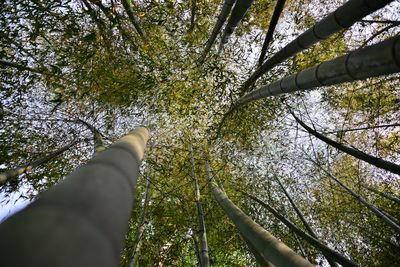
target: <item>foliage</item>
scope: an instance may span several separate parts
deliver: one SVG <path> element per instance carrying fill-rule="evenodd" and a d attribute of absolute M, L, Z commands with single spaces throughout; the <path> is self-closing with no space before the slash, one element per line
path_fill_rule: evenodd
<path fill-rule="evenodd" d="M 299 240 L 274 217 L 238 192 L 238 188 L 260 197 L 301 227 L 301 222 L 273 177 L 279 177 L 321 240 L 363 266 L 393 266 L 400 264 L 396 252 L 400 244 L 399 237 L 308 160 L 315 159 L 347 185 L 388 214 L 400 220 L 399 205 L 366 190 L 368 186 L 395 196 L 400 194 L 398 178 L 333 150 L 301 131 L 287 113 L 287 105 L 303 115 L 318 131 L 333 135 L 336 140 L 353 145 L 369 153 L 398 163 L 400 142 L 399 126 L 373 128 L 378 125 L 399 123 L 399 75 L 370 79 L 277 98 L 269 98 L 244 106 L 220 121 L 239 96 L 238 87 L 254 70 L 275 2 L 269 0 L 255 1 L 222 53 L 217 53 L 219 38 L 202 65 L 198 62 L 215 22 L 222 3 L 216 0 L 202 1 L 129 1 L 146 37 L 142 40 L 119 1 L 97 0 L 14 1 L 4 0 L 0 6 L 0 60 L 15 63 L 18 67 L 0 66 L 0 169 L 7 169 L 33 160 L 60 147 L 68 141 L 77 138 L 82 141 L 76 147 L 42 167 L 6 184 L 1 190 L 6 193 L 21 192 L 25 198 L 32 198 L 61 180 L 76 167 L 88 160 L 92 152 L 92 132 L 75 120 L 82 119 L 97 127 L 108 145 L 134 127 L 144 124 L 150 128 L 152 136 L 147 149 L 144 168 L 151 170 L 152 180 L 148 219 L 139 260 L 139 266 L 198 266 L 193 237 L 197 236 L 197 216 L 192 183 L 189 147 L 193 146 L 206 222 L 211 261 L 214 266 L 255 266 L 255 262 L 235 228 L 211 196 L 204 167 L 206 156 L 211 164 L 213 177 L 225 190 L 233 202 L 265 228 L 311 262 L 325 267 L 326 261 L 322 254 L 303 241 Z M 349 50 L 362 45 L 369 37 L 380 29 L 373 23 L 364 22 L 333 36 L 298 54 L 260 79 L 259 84 L 264 84 L 344 54 Z M 344 1 L 304 0 L 287 2 L 267 55 L 271 55 Z M 140 178 L 124 250 L 121 257 L 121 266 L 127 265 L 140 214 L 140 201 L 145 181 Z M 396 3 L 374 14 L 373 20 L 387 19 L 399 20 Z M 399 28 L 393 27 L 385 36 L 397 35 Z M 374 41 L 384 39 L 380 34 Z"/>

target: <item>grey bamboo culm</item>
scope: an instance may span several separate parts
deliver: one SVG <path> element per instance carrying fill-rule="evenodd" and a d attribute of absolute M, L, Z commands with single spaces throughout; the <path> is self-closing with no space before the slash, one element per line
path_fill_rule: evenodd
<path fill-rule="evenodd" d="M 229 112 L 243 105 L 256 100 L 271 96 L 277 96 L 281 94 L 307 90 L 322 86 L 325 86 L 366 79 L 366 78 L 392 74 L 400 71 L 400 36 L 395 36 L 377 44 L 365 47 L 351 52 L 346 55 L 320 64 L 261 87 L 240 98 L 234 106 Z"/>
<path fill-rule="evenodd" d="M 266 203 L 256 197 L 246 193 L 247 192 L 240 191 L 258 203 L 265 208 L 270 212 L 291 230 L 300 237 L 319 250 L 325 255 L 330 256 L 328 257 L 344 266 L 350 266 L 354 267 L 358 266 L 358 265 L 322 243 L 314 237 L 306 233 L 293 223 L 280 214 L 279 212 Z"/>
<path fill-rule="evenodd" d="M 26 208 L 12 216 L 0 224 L 0 240 L 1 262 L 2 266 L 20 266 L 41 267 L 46 266 L 69 267 L 119 267 L 120 254 L 128 226 L 139 169 L 144 154 L 144 150 L 149 134 L 146 128 L 141 127 L 132 131 L 86 164 L 78 168 L 61 182 L 40 196 Z"/>
<path fill-rule="evenodd" d="M 125 0 L 121 0 L 123 6 L 128 16 L 128 17 L 135 29 L 138 33 L 142 39 L 142 40 L 146 41 L 146 37 L 140 25 L 139 19 L 136 17 L 132 9 L 131 5 L 131 1 Z"/>
<path fill-rule="evenodd" d="M 365 199 L 356 193 L 351 189 L 344 184 L 338 179 L 328 171 L 315 161 L 311 159 L 308 159 L 312 162 L 317 166 L 324 172 L 328 175 L 327 176 L 333 180 L 349 193 L 352 197 L 356 199 L 362 204 L 379 218 L 388 226 L 392 228 L 397 234 L 400 234 L 400 227 L 397 223 L 387 216 L 382 212 L 374 205 L 370 203 Z"/>
<path fill-rule="evenodd" d="M 335 33 L 339 32 L 341 30 L 349 27 L 366 16 L 383 7 L 394 0 L 350 0 L 317 23 L 314 26 L 303 33 L 266 61 L 258 68 L 255 71 L 239 89 L 240 92 L 244 93 L 250 89 L 257 79 L 277 65 L 285 60 L 306 49 L 322 40 L 326 39 Z"/>
<path fill-rule="evenodd" d="M 209 267 L 210 265 L 207 238 L 205 222 L 204 213 L 202 205 L 200 192 L 199 187 L 198 180 L 196 172 L 195 165 L 193 149 L 192 145 L 190 145 L 191 161 L 192 173 L 192 177 L 194 185 L 194 191 L 195 199 L 197 210 L 198 219 L 200 247 L 200 251 L 201 267 Z"/>
<path fill-rule="evenodd" d="M 268 48 L 273 39 L 273 35 L 280 16 L 283 10 L 286 0 L 277 0 L 276 6 L 275 6 L 273 14 L 269 24 L 268 30 L 266 36 L 264 40 L 259 59 L 258 64 L 258 66 L 261 66 L 264 60 Z"/>
<path fill-rule="evenodd" d="M 199 60 L 200 63 L 204 62 L 205 59 L 216 39 L 224 23 L 229 15 L 230 12 L 236 0 L 224 0 L 223 6 L 219 15 L 217 19 L 217 21 L 214 27 L 210 37 L 207 41 L 205 49 L 201 56 Z"/>
<path fill-rule="evenodd" d="M 143 200 L 143 204 L 141 210 L 141 217 L 140 221 L 136 230 L 136 235 L 135 240 L 134 240 L 132 245 L 130 258 L 129 267 L 135 267 L 142 246 L 143 240 L 143 236 L 145 232 L 146 221 L 147 217 L 147 211 L 150 198 L 150 185 L 151 185 L 150 181 L 151 177 L 150 172 L 148 169 L 147 174 L 147 175 L 143 177 L 146 179 L 145 186 L 145 190 Z"/>
<path fill-rule="evenodd" d="M 390 195 L 375 189 L 374 188 L 365 186 L 366 189 L 380 195 L 380 196 L 395 202 L 398 204 L 400 204 L 400 198 Z"/>
<path fill-rule="evenodd" d="M 230 16 L 222 34 L 221 41 L 219 49 L 219 53 L 220 53 L 223 47 L 228 41 L 230 37 L 247 12 L 248 10 L 251 6 L 254 0 L 236 0 L 235 6 L 234 6 Z"/>
<path fill-rule="evenodd" d="M 247 238 L 242 235 L 241 236 L 242 238 L 245 242 L 249 250 L 253 255 L 255 259 L 260 267 L 273 267 L 273 265 L 264 258 L 257 250 Z"/>
<path fill-rule="evenodd" d="M 221 207 L 236 226 L 240 232 L 267 261 L 278 267 L 283 267 L 290 266 L 295 267 L 306 266 L 308 267 L 313 266 L 310 262 L 297 254 L 283 243 L 277 239 L 255 222 L 235 205 L 221 189 L 219 189 L 215 182 L 211 181 L 209 183 L 212 194 L 214 198 Z"/>
<path fill-rule="evenodd" d="M 393 163 L 377 157 L 373 156 L 355 148 L 337 142 L 321 134 L 307 125 L 302 121 L 291 111 L 290 111 L 292 115 L 295 119 L 297 123 L 298 123 L 310 134 L 341 151 L 346 153 L 354 157 L 384 170 L 400 175 L 400 165 Z"/>
<path fill-rule="evenodd" d="M 304 226 L 310 235 L 316 239 L 319 240 L 318 236 L 316 234 L 299 209 L 290 195 L 277 176 L 275 176 L 275 179 L 278 183 L 280 187 L 289 201 L 296 213 L 302 222 Z M 333 260 L 327 255 L 323 254 L 331 267 L 337 267 L 337 265 L 334 260 Z"/>
<path fill-rule="evenodd" d="M 6 183 L 8 180 L 17 178 L 20 174 L 26 173 L 36 168 L 45 164 L 61 154 L 68 150 L 79 142 L 79 140 L 75 140 L 70 143 L 52 152 L 51 153 L 36 160 L 25 164 L 21 166 L 9 170 L 3 171 L 5 172 L 0 173 L 0 186 Z"/>

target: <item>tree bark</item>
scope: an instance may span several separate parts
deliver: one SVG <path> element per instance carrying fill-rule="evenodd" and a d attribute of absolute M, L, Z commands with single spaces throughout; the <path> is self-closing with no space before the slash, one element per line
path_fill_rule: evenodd
<path fill-rule="evenodd" d="M 270 43 L 272 42 L 274 32 L 280 16 L 283 10 L 286 0 L 277 0 L 277 1 L 272 17 L 270 21 L 268 30 L 262 47 L 258 63 L 259 68 L 262 64 L 266 55 L 266 53 Z"/>
<path fill-rule="evenodd" d="M 70 267 L 108 267 L 119 266 L 120 253 L 122 249 L 133 202 L 133 196 L 139 171 L 149 133 L 147 129 L 142 127 L 134 130 L 122 138 L 102 153 L 77 169 L 56 186 L 41 195 L 31 205 L 5 220 L 0 226 L 0 250 L 2 254 L 1 263 L 5 266 L 23 266 L 40 267 L 47 266 Z"/>
<path fill-rule="evenodd" d="M 344 189 L 354 198 L 356 199 L 362 204 L 379 218 L 388 226 L 393 229 L 396 233 L 400 234 L 400 226 L 396 224 L 396 223 L 383 213 L 376 207 L 363 198 L 348 187 L 345 185 L 333 175 L 315 161 L 311 159 L 308 159 L 312 162 L 325 173 L 327 174 L 327 176 L 333 180 Z"/>
<path fill-rule="evenodd" d="M 383 7 L 394 0 L 350 0 L 317 23 L 311 28 L 306 31 L 275 54 L 260 66 L 256 70 L 240 88 L 239 91 L 243 93 L 247 92 L 257 79 L 277 65 L 300 52 L 317 43 L 321 40 L 327 39 L 328 37 L 341 30 L 349 27 L 366 16 Z"/>
<path fill-rule="evenodd" d="M 271 96 L 276 96 L 281 94 L 307 90 L 322 86 L 333 85 L 348 82 L 395 73 L 400 71 L 400 67 L 397 62 L 400 57 L 400 37 L 396 36 L 374 45 L 368 46 L 351 52 L 344 56 L 339 57 L 333 60 L 324 62 L 320 64 L 284 78 L 259 88 L 241 97 L 234 106 L 228 113 L 249 102 Z"/>
<path fill-rule="evenodd" d="M 150 194 L 150 180 L 151 178 L 149 172 L 146 178 L 146 182 L 144 196 L 144 202 L 143 202 L 141 218 L 137 228 L 136 235 L 131 251 L 131 257 L 129 263 L 129 267 L 135 267 L 136 265 L 137 260 L 143 241 L 143 233 L 144 233 L 147 216 L 148 202 L 149 204 Z"/>
<path fill-rule="evenodd" d="M 241 236 L 245 242 L 249 250 L 253 255 L 259 265 L 259 266 L 264 267 L 274 267 L 274 265 L 267 261 L 257 250 L 247 238 L 242 235 Z"/>
<path fill-rule="evenodd" d="M 221 40 L 219 51 L 220 53 L 225 43 L 226 44 L 227 43 L 230 37 L 247 12 L 254 0 L 236 0 L 236 2 L 231 14 L 226 25 L 222 35 Z"/>
<path fill-rule="evenodd" d="M 47 155 L 34 161 L 27 163 L 19 167 L 17 167 L 13 169 L 8 170 L 2 173 L 0 173 L 0 186 L 6 183 L 8 180 L 17 178 L 20 174 L 26 173 L 36 168 L 45 164 L 64 152 L 68 150 L 79 142 L 79 140 L 75 140 L 70 143 Z"/>
<path fill-rule="evenodd" d="M 121 0 L 123 6 L 127 14 L 129 19 L 136 30 L 142 39 L 142 40 L 146 41 L 146 37 L 142 29 L 141 28 L 139 20 L 135 15 L 128 1 L 126 0 Z"/>
<path fill-rule="evenodd" d="M 102 135 L 101 134 L 97 128 L 83 120 L 80 119 L 76 121 L 79 122 L 85 125 L 93 134 L 94 146 L 94 150 L 93 155 L 95 156 L 105 150 L 105 147 Z"/>
<path fill-rule="evenodd" d="M 23 71 L 27 71 L 39 74 L 45 74 L 47 73 L 46 69 L 42 68 L 33 68 L 16 63 L 0 59 L 0 66 L 7 67 L 9 67 L 17 69 Z"/>
<path fill-rule="evenodd" d="M 210 190 L 214 198 L 234 224 L 235 224 L 241 234 L 250 241 L 254 247 L 264 258 L 277 267 L 290 266 L 296 267 L 299 266 L 313 266 L 312 264 L 302 257 L 297 254 L 283 243 L 277 239 L 255 222 L 236 206 L 233 203 L 223 191 L 212 181 L 209 182 Z"/>
<path fill-rule="evenodd" d="M 206 231 L 203 208 L 202 207 L 202 203 L 200 199 L 200 193 L 198 185 L 198 181 L 195 168 L 195 164 L 194 159 L 193 150 L 192 146 L 190 146 L 192 173 L 192 174 L 194 186 L 194 192 L 197 209 L 198 216 L 200 247 L 200 252 L 201 266 L 204 267 L 208 267 L 210 266 L 208 250 L 208 246 L 206 232 Z"/>
<path fill-rule="evenodd" d="M 280 187 L 291 204 L 296 213 L 302 222 L 304 226 L 310 235 L 316 239 L 319 240 L 318 236 L 315 233 L 297 206 L 293 200 L 290 195 L 284 187 L 277 176 L 275 176 L 275 178 L 278 183 Z M 336 267 L 337 265 L 334 261 L 334 260 L 324 253 L 323 254 L 328 262 L 332 267 Z"/>
<path fill-rule="evenodd" d="M 325 254 L 330 258 L 343 265 L 344 266 L 359 266 L 343 256 L 337 252 L 331 249 L 325 245 L 315 238 L 309 235 L 283 216 L 279 214 L 279 212 L 270 206 L 266 203 L 256 197 L 249 194 L 245 192 L 240 190 L 244 194 L 258 203 L 265 208 L 270 212 L 283 223 L 291 230 L 301 237 L 307 242 Z"/>
<path fill-rule="evenodd" d="M 398 204 L 400 204 L 400 199 L 394 196 L 386 194 L 386 193 L 379 191 L 371 187 L 363 187 L 370 191 L 380 195 L 381 196 L 397 203 Z"/>
<path fill-rule="evenodd" d="M 291 111 L 290 112 L 297 122 L 310 134 L 314 136 L 324 142 L 330 145 L 343 152 L 363 161 L 371 164 L 377 167 L 399 175 L 400 175 L 400 166 L 396 164 L 382 159 L 368 154 L 359 150 L 358 149 L 341 144 L 325 136 L 314 130 L 307 125 L 302 121 Z"/>
<path fill-rule="evenodd" d="M 204 62 L 205 59 L 216 39 L 218 34 L 219 34 L 221 29 L 229 14 L 236 0 L 224 0 L 224 3 L 220 13 L 217 19 L 217 21 L 213 29 L 212 33 L 210 37 L 207 41 L 205 49 L 199 60 L 200 64 Z"/>

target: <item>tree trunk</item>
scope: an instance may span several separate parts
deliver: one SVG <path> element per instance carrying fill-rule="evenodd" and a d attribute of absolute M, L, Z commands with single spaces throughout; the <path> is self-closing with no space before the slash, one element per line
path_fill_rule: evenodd
<path fill-rule="evenodd" d="M 132 8 L 131 7 L 130 2 L 127 1 L 129 0 L 121 0 L 123 6 L 127 14 L 129 19 L 136 30 L 142 39 L 142 40 L 146 41 L 146 37 L 143 31 L 140 26 L 140 23 L 138 19 L 133 12 Z"/>
<path fill-rule="evenodd" d="M 217 37 L 232 8 L 236 0 L 224 0 L 224 3 L 220 13 L 217 19 L 217 21 L 213 29 L 212 33 L 210 37 L 207 41 L 205 49 L 199 60 L 200 63 L 203 63 L 206 57 L 215 41 Z"/>
<path fill-rule="evenodd" d="M 147 216 L 147 210 L 150 197 L 150 181 L 151 177 L 149 171 L 147 177 L 145 177 L 146 181 L 144 196 L 144 202 L 143 202 L 141 218 L 137 228 L 136 235 L 131 251 L 131 257 L 129 263 L 129 267 L 135 267 L 136 265 L 137 259 L 140 252 L 141 246 L 143 242 L 143 233 L 144 233 Z"/>
<path fill-rule="evenodd" d="M 263 257 L 274 265 L 278 267 L 290 266 L 294 267 L 299 266 L 313 266 L 312 264 L 302 257 L 297 254 L 283 243 L 277 239 L 255 222 L 238 208 L 233 203 L 223 191 L 211 180 L 209 183 L 212 194 L 214 198 L 221 207 L 236 226 L 241 234 L 244 236 Z"/>
<path fill-rule="evenodd" d="M 242 235 L 241 236 L 245 242 L 249 250 L 253 255 L 259 265 L 259 266 L 264 267 L 274 267 L 274 265 L 267 261 L 256 249 L 249 240 Z"/>
<path fill-rule="evenodd" d="M 311 128 L 302 121 L 291 111 L 290 112 L 297 122 L 310 134 L 314 136 L 324 142 L 330 145 L 343 152 L 363 161 L 371 164 L 375 166 L 396 174 L 400 175 L 400 165 L 381 159 L 363 152 L 355 148 L 344 145 L 337 142 L 319 133 Z"/>
<path fill-rule="evenodd" d="M 308 159 L 312 162 L 322 170 L 323 172 L 327 174 L 327 176 L 333 180 L 349 193 L 350 193 L 350 195 L 356 199 L 372 212 L 379 218 L 388 226 L 392 228 L 396 233 L 400 234 L 400 226 L 396 224 L 396 223 L 383 213 L 376 207 L 363 198 L 348 187 L 345 185 L 333 175 L 325 169 L 319 164 L 315 161 L 311 159 Z"/>
<path fill-rule="evenodd" d="M 93 133 L 94 147 L 94 156 L 98 155 L 100 153 L 105 150 L 105 147 L 103 139 L 101 134 L 97 128 L 83 120 L 80 119 L 77 121 L 83 124 L 87 127 L 88 127 L 91 132 Z"/>
<path fill-rule="evenodd" d="M 256 70 L 240 88 L 239 91 L 244 93 L 250 89 L 257 79 L 280 63 L 289 58 L 322 40 L 323 40 L 345 28 L 349 27 L 364 17 L 383 7 L 394 0 L 370 0 L 366 1 L 362 0 L 350 0 L 342 6 L 328 15 L 309 29 L 303 33 L 275 54 L 258 68 Z"/>
<path fill-rule="evenodd" d="M 228 113 L 239 107 L 252 101 L 271 96 L 276 96 L 281 94 L 307 90 L 323 86 L 332 85 L 384 75 L 395 73 L 400 71 L 400 67 L 396 62 L 400 56 L 400 37 L 396 36 L 377 44 L 353 51 L 344 56 L 342 56 L 330 61 L 324 62 L 318 65 L 299 72 L 259 88 L 238 99 L 236 104 Z"/>
<path fill-rule="evenodd" d="M 363 187 L 370 191 L 380 195 L 381 196 L 388 199 L 393 201 L 397 203 L 398 204 L 400 204 L 400 199 L 394 196 L 389 195 L 383 192 L 382 192 L 370 187 Z"/>
<path fill-rule="evenodd" d="M 359 266 L 343 256 L 337 252 L 331 249 L 325 245 L 315 238 L 309 235 L 283 216 L 277 211 L 266 203 L 256 197 L 239 190 L 244 194 L 258 203 L 265 208 L 270 212 L 283 223 L 291 230 L 301 237 L 307 242 L 319 250 L 323 253 L 327 255 L 332 259 L 344 266 Z"/>
<path fill-rule="evenodd" d="M 198 261 L 198 266 L 202 267 L 201 266 L 201 260 L 200 253 L 197 240 L 196 241 L 196 237 L 192 232 L 191 238 L 193 242 L 195 251 L 196 257 Z"/>
<path fill-rule="evenodd" d="M 272 17 L 270 21 L 268 30 L 262 47 L 261 52 L 258 63 L 259 68 L 261 66 L 263 62 L 268 48 L 273 38 L 273 34 L 274 32 L 280 16 L 283 10 L 286 0 L 277 0 L 277 1 Z"/>
<path fill-rule="evenodd" d="M 46 69 L 42 68 L 33 68 L 16 63 L 0 59 L 0 66 L 7 67 L 9 67 L 17 69 L 21 71 L 27 71 L 39 74 L 45 74 L 47 73 Z"/>
<path fill-rule="evenodd" d="M 0 226 L 0 249 L 2 253 L 1 262 L 3 266 L 24 266 L 39 267 L 48 266 L 69 267 L 73 266 L 100 267 L 115 267 L 119 266 L 120 253 L 122 249 L 133 202 L 133 196 L 140 167 L 149 133 L 147 129 L 141 127 L 132 131 L 102 153 L 74 171 L 63 181 L 43 194 L 26 208 L 5 220 Z"/>
<path fill-rule="evenodd" d="M 203 208 L 202 207 L 202 203 L 200 199 L 200 193 L 198 185 L 198 181 L 195 168 L 195 164 L 194 159 L 193 150 L 192 146 L 190 146 L 191 158 L 192 174 L 194 185 L 194 190 L 195 198 L 197 209 L 198 216 L 199 230 L 200 247 L 201 251 L 200 252 L 201 266 L 204 267 L 208 267 L 210 266 L 208 250 L 208 246 L 206 232 L 204 216 Z"/>
<path fill-rule="evenodd" d="M 20 174 L 26 173 L 36 168 L 45 164 L 64 152 L 68 150 L 79 142 L 78 140 L 77 140 L 72 141 L 72 142 L 45 156 L 29 163 L 27 163 L 19 167 L 17 167 L 13 169 L 8 170 L 2 173 L 0 173 L 0 186 L 6 183 L 8 180 L 17 178 Z"/>
<path fill-rule="evenodd" d="M 280 187 L 291 204 L 296 213 L 302 222 L 304 226 L 310 235 L 316 239 L 319 240 L 319 239 L 311 227 L 308 223 L 303 215 L 294 202 L 290 195 L 286 190 L 282 184 L 277 176 L 274 176 Z M 323 253 L 328 262 L 332 267 L 336 267 L 338 265 L 327 255 L 326 255 Z"/>
<path fill-rule="evenodd" d="M 224 44 L 226 44 L 234 31 L 245 15 L 252 4 L 254 0 L 236 0 L 236 2 L 231 14 L 226 25 L 223 33 L 221 38 L 221 42 L 219 50 L 219 53 L 222 49 Z"/>

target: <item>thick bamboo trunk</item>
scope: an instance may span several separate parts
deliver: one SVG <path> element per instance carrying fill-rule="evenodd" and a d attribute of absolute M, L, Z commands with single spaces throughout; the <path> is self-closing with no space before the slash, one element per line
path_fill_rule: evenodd
<path fill-rule="evenodd" d="M 327 174 L 327 176 L 348 192 L 352 197 L 356 199 L 362 204 L 379 218 L 388 226 L 394 230 L 397 234 L 400 234 L 400 226 L 382 212 L 379 209 L 352 190 L 344 184 L 343 183 L 314 160 L 310 159 L 310 161 L 320 168 L 323 172 Z"/>
<path fill-rule="evenodd" d="M 324 142 L 330 145 L 343 152 L 363 161 L 371 164 L 375 166 L 396 174 L 400 175 L 400 165 L 390 162 L 374 156 L 368 154 L 355 148 L 347 146 L 343 144 L 337 142 L 325 136 L 314 130 L 307 125 L 302 121 L 292 112 L 291 113 L 292 115 L 299 124 L 310 134 L 314 136 Z"/>
<path fill-rule="evenodd" d="M 250 102 L 267 97 L 280 95 L 286 93 L 308 90 L 318 87 L 332 85 L 384 75 L 395 73 L 400 71 L 400 66 L 398 62 L 400 58 L 400 37 L 396 36 L 382 42 L 353 51 L 344 56 L 328 61 L 286 77 L 267 85 L 261 87 L 247 94 L 240 98 L 230 112 L 239 107 Z"/>
<path fill-rule="evenodd" d="M 213 196 L 217 202 L 236 226 L 239 231 L 266 260 L 278 267 L 290 266 L 294 267 L 301 266 L 313 266 L 312 264 L 302 257 L 297 254 L 283 243 L 277 239 L 255 222 L 238 208 L 233 203 L 223 191 L 211 180 L 209 184 Z"/>
<path fill-rule="evenodd" d="M 299 217 L 303 224 L 306 229 L 311 236 L 318 240 L 320 240 L 319 239 L 307 221 L 300 210 L 299 210 L 297 206 L 290 195 L 282 184 L 277 176 L 275 176 L 275 178 L 278 183 L 280 187 L 291 204 L 297 215 Z M 326 255 L 323 253 L 328 262 L 332 267 L 336 267 L 338 265 L 328 256 L 330 255 Z"/>
<path fill-rule="evenodd" d="M 1 263 L 5 266 L 21 266 L 40 267 L 47 266 L 70 267 L 119 267 L 119 260 L 124 241 L 124 237 L 128 227 L 128 222 L 132 208 L 133 196 L 139 171 L 149 133 L 146 128 L 137 128 L 122 138 L 105 151 L 74 171 L 63 181 L 48 191 L 39 196 L 39 198 L 26 208 L 9 218 L 0 225 L 0 238 Z"/>
<path fill-rule="evenodd" d="M 249 250 L 253 255 L 260 267 L 274 267 L 274 265 L 267 261 L 257 250 L 247 238 L 242 235 L 241 236 L 245 242 Z"/>
<path fill-rule="evenodd" d="M 221 38 L 221 42 L 220 46 L 219 51 L 221 51 L 223 47 L 223 45 L 227 43 L 230 37 L 247 12 L 254 0 L 236 0 L 236 2 L 231 14 L 226 25 Z"/>
<path fill-rule="evenodd" d="M 204 216 L 203 208 L 202 207 L 202 203 L 200 199 L 200 193 L 198 185 L 198 181 L 196 172 L 194 159 L 193 150 L 192 146 L 190 146 L 191 157 L 192 173 L 194 188 L 195 199 L 196 203 L 198 216 L 199 232 L 200 248 L 200 252 L 201 266 L 204 267 L 208 267 L 210 266 L 208 250 L 208 246 L 206 232 Z"/>
<path fill-rule="evenodd" d="M 143 233 L 144 233 L 147 216 L 147 211 L 148 205 L 150 198 L 150 180 L 151 178 L 149 172 L 146 178 L 146 182 L 144 196 L 144 202 L 143 202 L 141 218 L 138 225 L 135 238 L 131 251 L 131 255 L 129 263 L 129 267 L 135 267 L 136 265 L 137 259 L 140 253 L 140 251 L 143 241 Z"/>
<path fill-rule="evenodd" d="M 2 173 L 0 173 L 0 186 L 7 182 L 8 180 L 13 179 L 24 173 L 26 173 L 36 168 L 45 164 L 64 152 L 68 150 L 79 142 L 79 140 L 75 140 L 70 143 L 47 155 L 32 162 L 27 163 L 19 167 L 17 167 L 13 169 L 8 170 Z"/>
<path fill-rule="evenodd" d="M 262 201 L 256 197 L 241 191 L 243 193 L 258 203 L 265 208 L 270 212 L 283 223 L 291 230 L 311 245 L 318 249 L 325 255 L 339 263 L 345 266 L 352 266 L 354 267 L 358 265 L 343 256 L 337 252 L 331 249 L 312 236 L 307 234 L 293 223 L 287 219 L 283 216 L 277 211 L 266 203 Z"/>
<path fill-rule="evenodd" d="M 322 40 L 323 40 L 345 28 L 349 27 L 366 16 L 383 7 L 394 0 L 350 0 L 333 12 L 328 15 L 283 48 L 262 64 L 248 79 L 241 87 L 239 91 L 243 93 L 249 90 L 256 80 L 275 66 L 287 59 L 315 44 Z"/>
<path fill-rule="evenodd" d="M 204 51 L 199 60 L 200 63 L 204 62 L 205 59 L 216 39 L 224 23 L 229 15 L 230 12 L 236 0 L 224 0 L 224 3 L 219 15 L 217 19 L 217 21 L 214 27 L 211 35 L 206 44 L 205 50 Z"/>
<path fill-rule="evenodd" d="M 286 0 L 277 0 L 277 1 L 272 17 L 270 21 L 268 30 L 262 47 L 258 63 L 258 66 L 261 66 L 263 62 L 266 55 L 267 50 L 273 38 L 273 34 L 274 32 L 280 16 L 283 10 Z"/>

